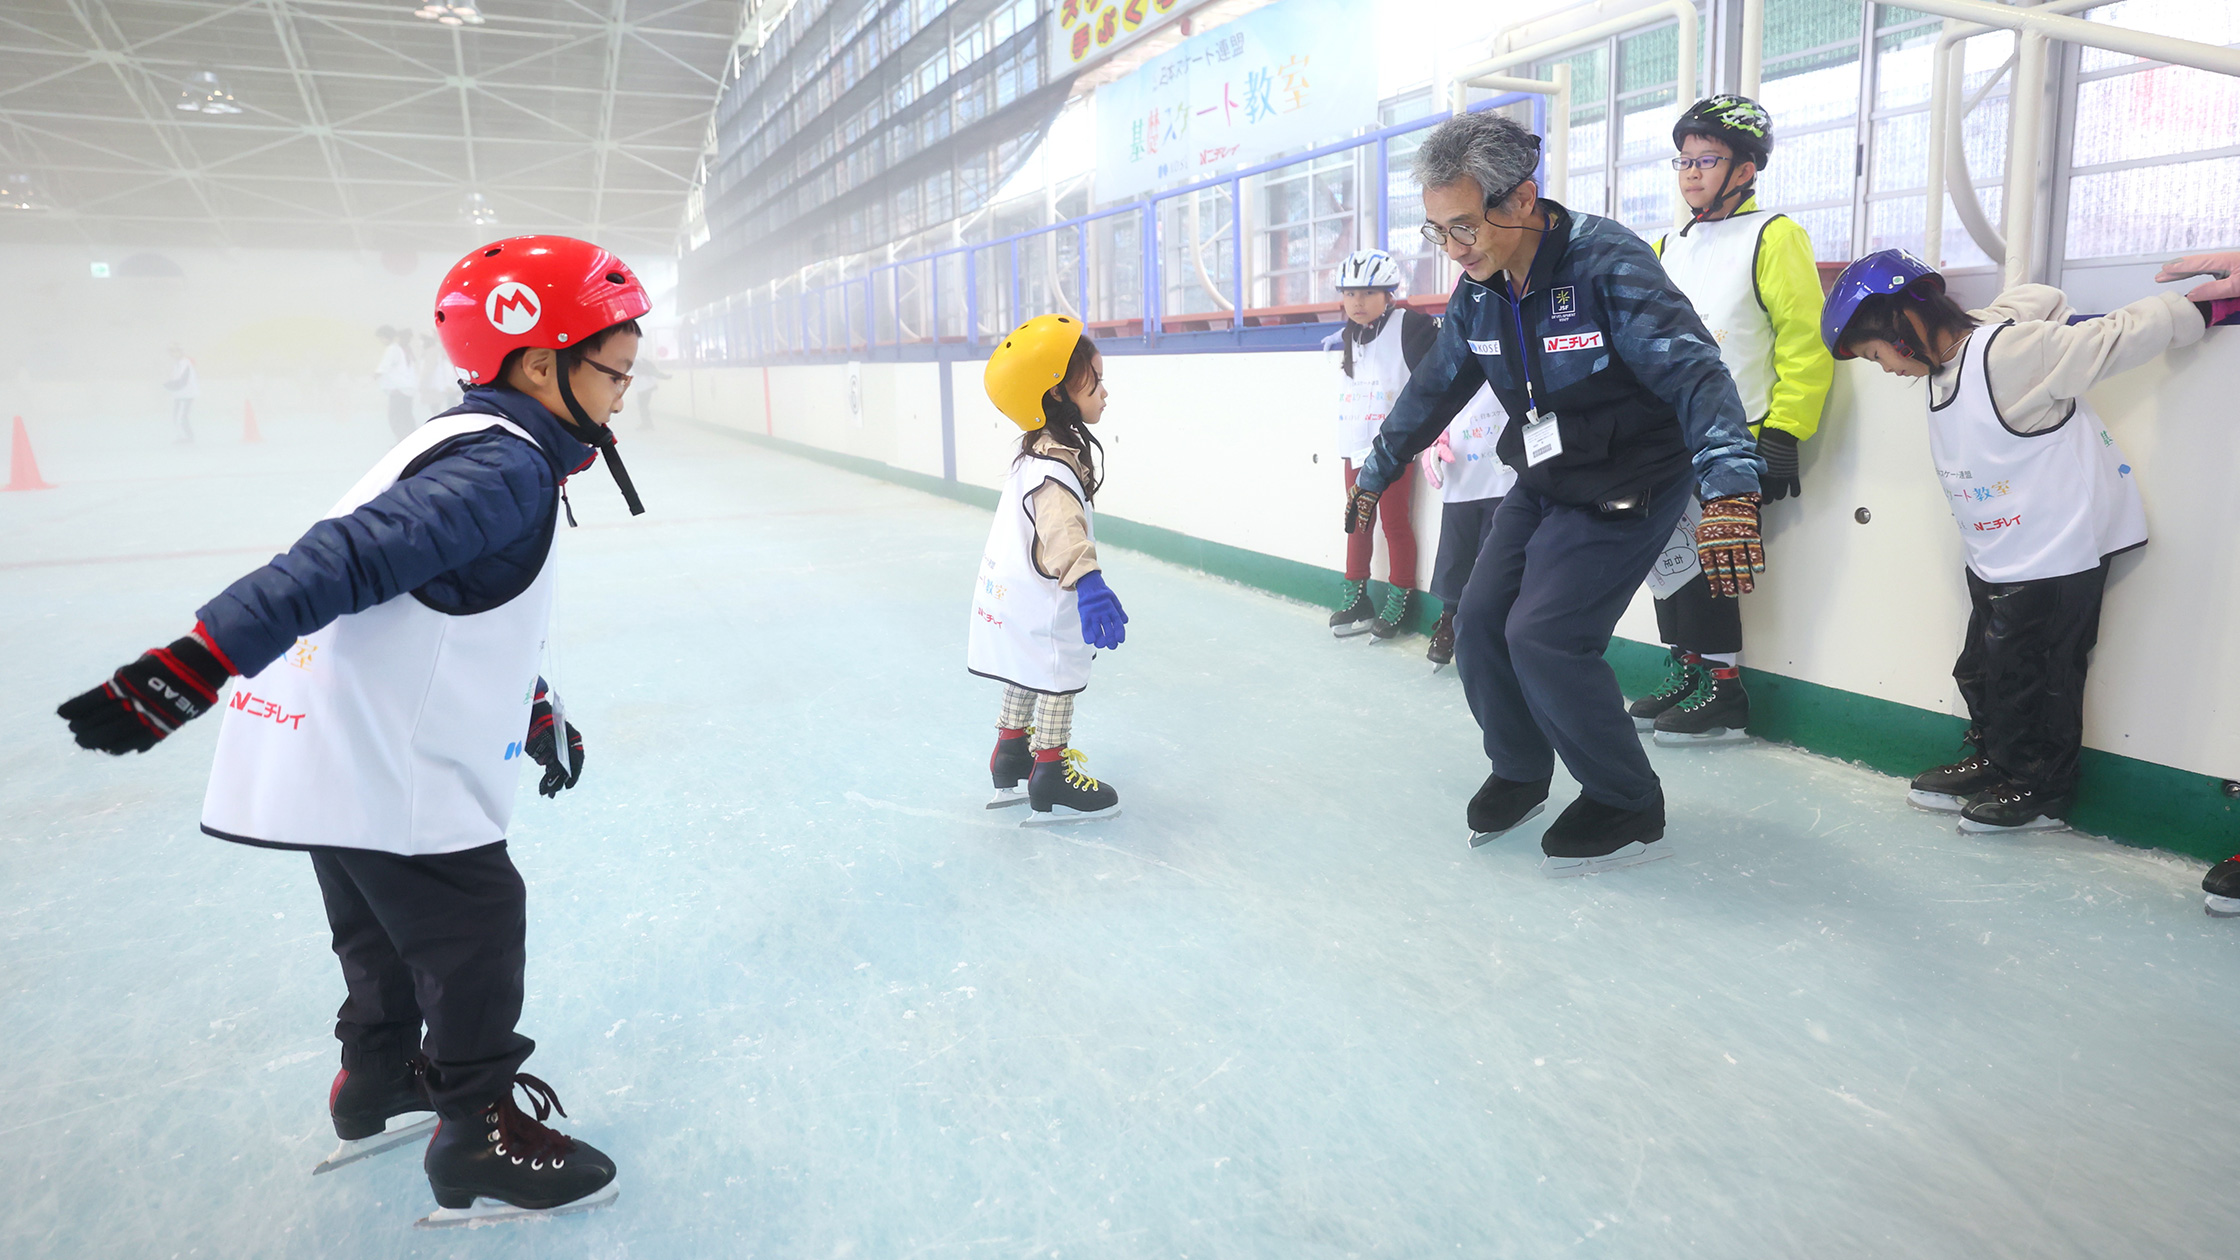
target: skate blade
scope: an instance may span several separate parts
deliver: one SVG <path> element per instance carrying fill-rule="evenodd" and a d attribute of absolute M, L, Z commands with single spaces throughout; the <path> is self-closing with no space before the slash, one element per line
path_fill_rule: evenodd
<path fill-rule="evenodd" d="M 2210 917 L 2225 918 L 2240 917 L 2240 898 L 2225 897 L 2213 894 L 2205 894 L 2204 910 Z"/>
<path fill-rule="evenodd" d="M 1655 730 L 1655 719 L 1635 716 L 1632 719 L 1637 732 L 1647 733 Z"/>
<path fill-rule="evenodd" d="M 1960 813 L 1965 804 L 1965 798 L 1951 794 L 1930 792 L 1917 789 L 1909 789 L 1907 803 L 1915 808 L 1930 812 L 1952 814 Z"/>
<path fill-rule="evenodd" d="M 1366 622 L 1332 628 L 1333 636 L 1341 639 L 1358 637 L 1370 633 L 1370 625 Z"/>
<path fill-rule="evenodd" d="M 1700 733 L 1690 733 L 1655 729 L 1653 739 L 1657 744 L 1670 747 L 1699 747 L 1746 742 L 1751 738 L 1745 729 L 1719 727 Z"/>
<path fill-rule="evenodd" d="M 1028 788 L 1022 785 L 1011 788 L 997 788 L 992 798 L 986 803 L 985 808 L 992 810 L 1029 802 Z"/>
<path fill-rule="evenodd" d="M 1565 857 L 1545 856 L 1540 870 L 1547 878 L 1563 878 L 1589 875 L 1658 860 L 1670 855 L 1670 850 L 1661 841 L 1655 843 L 1633 842 L 1610 854 L 1597 857 Z"/>
<path fill-rule="evenodd" d="M 437 1125 L 437 1115 L 428 1113 L 401 1128 L 390 1129 L 368 1138 L 341 1141 L 336 1150 L 312 1170 L 312 1176 L 321 1175 L 427 1136 Z"/>
<path fill-rule="evenodd" d="M 1084 812 L 1057 807 L 1047 811 L 1033 812 L 1018 825 L 1023 828 L 1041 827 L 1093 821 L 1114 817 L 1120 814 L 1122 807 L 1117 804 L 1105 810 Z"/>
<path fill-rule="evenodd" d="M 478 1197 L 472 1206 L 462 1209 L 439 1208 L 415 1223 L 416 1228 L 476 1227 L 542 1219 L 590 1211 L 610 1205 L 617 1199 L 618 1182 L 609 1182 L 605 1187 L 581 1199 L 549 1209 L 520 1208 L 502 1201 Z"/>
<path fill-rule="evenodd" d="M 1474 850 L 1516 829 L 1544 812 L 1546 802 L 1542 801 L 1534 806 L 1509 827 L 1498 830 L 1482 832 L 1472 831 L 1470 838 L 1470 847 Z"/>
<path fill-rule="evenodd" d="M 2067 821 L 2041 815 L 2031 821 L 2013 826 L 2001 826 L 1978 822 L 1962 817 L 1957 825 L 1961 834 L 2001 834 L 2064 831 L 2071 828 Z"/>
<path fill-rule="evenodd" d="M 1431 671 L 1434 676 L 1439 674 L 1449 667 L 1452 662 L 1433 662 Z"/>

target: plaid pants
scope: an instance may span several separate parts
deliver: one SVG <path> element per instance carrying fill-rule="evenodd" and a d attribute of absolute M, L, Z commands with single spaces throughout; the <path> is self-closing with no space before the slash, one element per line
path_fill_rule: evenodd
<path fill-rule="evenodd" d="M 1006 684 L 998 727 L 1009 729 L 1032 729 L 1030 747 L 1035 751 L 1068 746 L 1076 698 L 1074 694 L 1054 695 Z"/>

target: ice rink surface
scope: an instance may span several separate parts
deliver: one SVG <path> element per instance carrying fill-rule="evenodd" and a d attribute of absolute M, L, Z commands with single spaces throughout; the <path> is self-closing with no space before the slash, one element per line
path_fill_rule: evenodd
<path fill-rule="evenodd" d="M 12 1257 L 1429 1257 L 2199 1257 L 2240 1255 L 2240 924 L 2203 917 L 2196 864 L 2072 835 L 1973 840 L 1904 804 L 1902 782 L 1786 749 L 1652 750 L 1671 802 L 1670 859 L 1582 880 L 1538 875 L 1538 823 L 1472 853 L 1462 806 L 1486 770 L 1456 679 L 1428 673 L 1421 640 L 1333 642 L 1319 611 L 1117 550 L 1106 567 L 1133 621 L 1083 697 L 1075 741 L 1123 794 L 1123 817 L 1029 832 L 981 808 L 999 688 L 962 670 L 967 595 L 987 513 L 677 424 L 622 434 L 650 513 L 630 521 L 602 471 L 570 488 L 582 529 L 562 532 L 558 680 L 589 750 L 583 784 L 554 803 L 523 784 L 512 848 L 530 886 L 529 1036 L 578 1133 L 618 1158 L 619 1203 L 573 1219 L 431 1235 L 410 1226 L 433 1206 L 414 1146 L 319 1179 L 340 984 L 308 862 L 205 838 L 195 828 L 217 721 L 121 762 L 75 750 L 51 708 L 141 650 L 184 632 L 203 599 L 295 538 L 387 445 L 375 426 L 278 417 L 258 447 L 207 421 L 205 445 L 175 448 L 162 421 L 34 427 L 51 492 L 0 495 L 0 838 L 7 1057 L 0 1075 L 0 1253 Z M 1120 444 L 1112 478 L 1150 477 Z"/>

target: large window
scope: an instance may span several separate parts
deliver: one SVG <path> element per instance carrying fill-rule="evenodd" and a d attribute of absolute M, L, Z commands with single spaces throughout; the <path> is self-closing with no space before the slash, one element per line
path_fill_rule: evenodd
<path fill-rule="evenodd" d="M 1861 90 L 1862 0 L 1772 0 L 1767 12 L 1760 101 L 1774 117 L 1776 152 L 1758 181 L 1760 204 L 1789 215 L 1807 229 L 1821 260 L 1847 260 L 1851 255 L 1857 170 L 1858 118 Z"/>
<path fill-rule="evenodd" d="M 1677 100 L 1679 29 L 1674 23 L 1620 35 L 1582 48 L 1566 58 L 1534 65 L 1535 77 L 1548 78 L 1558 64 L 1569 63 L 1572 75 L 1568 186 L 1560 197 L 1572 209 L 1611 216 L 1646 236 L 1658 236 L 1673 224 L 1677 206 L 1676 182 L 1669 167 L 1671 127 L 1688 103 Z M 1696 83 L 1699 95 L 1709 89 L 1707 41 L 1699 41 Z"/>

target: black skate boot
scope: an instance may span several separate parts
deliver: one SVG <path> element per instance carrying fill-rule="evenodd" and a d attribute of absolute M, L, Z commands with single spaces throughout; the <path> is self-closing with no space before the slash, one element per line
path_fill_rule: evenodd
<path fill-rule="evenodd" d="M 1653 719 L 1654 741 L 1666 746 L 1686 746 L 1745 741 L 1748 737 L 1749 701 L 1737 668 L 1730 666 L 1698 667 L 1703 670 L 1697 690 Z"/>
<path fill-rule="evenodd" d="M 1402 634 L 1414 604 L 1414 592 L 1398 586 L 1390 587 L 1381 611 L 1370 625 L 1370 633 L 1379 640 L 1389 640 Z"/>
<path fill-rule="evenodd" d="M 1670 849 L 1657 843 L 1666 830 L 1664 803 L 1661 794 L 1649 810 L 1629 811 L 1590 800 L 1583 795 L 1572 803 L 1547 830 L 1543 838 L 1543 874 L 1553 878 L 1585 875 L 1667 857 Z"/>
<path fill-rule="evenodd" d="M 1032 772 L 1033 760 L 1029 745 L 1030 728 L 1023 730 L 1001 730 L 990 761 L 990 769 L 995 791 L 985 808 L 996 809 L 1027 802 L 1028 794 L 1025 784 Z"/>
<path fill-rule="evenodd" d="M 2210 916 L 2223 918 L 2240 917 L 2240 855 L 2222 861 L 2212 868 L 2205 877 L 2202 886 L 2205 893 L 2204 910 Z"/>
<path fill-rule="evenodd" d="M 1706 673 L 1700 658 L 1674 647 L 1670 651 L 1668 673 L 1656 690 L 1630 703 L 1627 711 L 1634 720 L 1637 730 L 1648 731 L 1653 729 L 1657 718 L 1696 691 Z"/>
<path fill-rule="evenodd" d="M 1367 593 L 1367 580 L 1344 582 L 1341 607 L 1330 617 L 1328 624 L 1334 636 L 1341 638 L 1357 636 L 1370 630 L 1375 611 Z"/>
<path fill-rule="evenodd" d="M 1455 637 L 1453 609 L 1447 608 L 1441 612 L 1433 630 L 1426 656 L 1434 667 L 1434 673 L 1452 663 L 1454 656 Z"/>
<path fill-rule="evenodd" d="M 1912 781 L 1907 798 L 1909 804 L 1931 812 L 1960 813 L 1971 796 L 2005 785 L 2006 779 L 1981 753 L 1974 753 L 1962 760 L 1925 771 Z"/>
<path fill-rule="evenodd" d="M 2065 817 L 2073 806 L 2073 794 L 2058 795 L 2011 783 L 2004 783 L 1971 796 L 1960 812 L 1959 831 L 1973 834 L 2064 830 L 2069 827 Z"/>
<path fill-rule="evenodd" d="M 1031 813 L 1021 826 L 1081 821 L 1112 816 L 1120 812 L 1116 789 L 1087 774 L 1080 766 L 1086 758 L 1078 749 L 1037 751 L 1029 788 Z"/>
<path fill-rule="evenodd" d="M 424 1085 L 425 1058 L 397 1053 L 360 1053 L 356 1055 L 357 1067 L 339 1069 L 330 1089 L 329 1110 L 340 1143 L 334 1152 L 313 1169 L 313 1175 L 319 1175 L 424 1137 L 435 1127 L 436 1119 Z M 400 1117 L 411 1117 L 392 1125 Z"/>
<path fill-rule="evenodd" d="M 1497 775 L 1490 775 L 1468 804 L 1466 815 L 1471 834 L 1470 843 L 1473 850 L 1543 813 L 1551 780 L 1546 778 L 1529 782 L 1509 781 Z"/>
<path fill-rule="evenodd" d="M 615 1162 L 598 1150 L 546 1127 L 541 1121 L 555 1112 L 566 1115 L 552 1087 L 534 1077 L 517 1073 L 513 1085 L 529 1095 L 537 1111 L 533 1119 L 514 1103 L 512 1090 L 471 1119 L 454 1117 L 439 1126 L 423 1161 L 439 1210 L 417 1223 L 424 1227 L 467 1225 L 592 1209 L 615 1200 Z"/>

